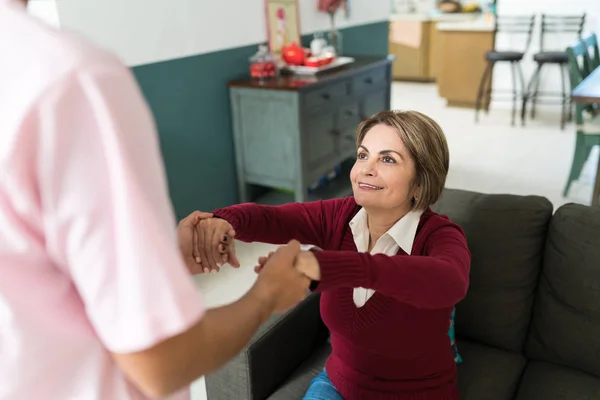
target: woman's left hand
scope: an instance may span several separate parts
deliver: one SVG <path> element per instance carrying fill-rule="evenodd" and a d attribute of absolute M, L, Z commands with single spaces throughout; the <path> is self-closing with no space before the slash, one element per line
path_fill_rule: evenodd
<path fill-rule="evenodd" d="M 177 229 L 178 241 L 183 258 L 190 273 L 195 275 L 203 272 L 202 266 L 196 260 L 197 255 L 195 251 L 196 240 L 196 225 L 203 219 L 212 218 L 213 214 L 195 211 L 179 222 Z"/>
<path fill-rule="evenodd" d="M 240 264 L 235 252 L 235 232 L 230 223 L 223 219 L 217 218 L 208 218 L 200 220 L 196 227 L 195 246 L 195 251 L 202 266 L 203 270 L 207 273 L 213 271 L 218 272 L 223 263 L 227 262 L 235 268 L 239 268 Z"/>

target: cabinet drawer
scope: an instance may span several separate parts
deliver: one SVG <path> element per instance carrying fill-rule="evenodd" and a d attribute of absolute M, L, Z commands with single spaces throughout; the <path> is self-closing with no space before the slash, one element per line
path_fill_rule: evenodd
<path fill-rule="evenodd" d="M 373 92 L 365 96 L 362 101 L 361 108 L 361 112 L 364 117 L 369 118 L 378 112 L 389 109 L 388 98 L 388 88 L 382 86 L 380 89 Z"/>
<path fill-rule="evenodd" d="M 336 127 L 336 133 L 339 137 L 340 149 L 340 156 L 344 158 L 355 155 L 356 151 L 356 130 L 362 119 L 360 109 L 360 103 L 353 103 L 341 107 L 338 111 L 338 117 Z"/>
<path fill-rule="evenodd" d="M 332 168 L 338 160 L 339 136 L 335 128 L 335 112 L 328 113 L 320 113 L 310 118 L 306 125 L 306 129 L 302 133 L 302 159 L 307 171 L 305 179 L 311 184 Z"/>
<path fill-rule="evenodd" d="M 387 78 L 387 68 L 378 68 L 361 74 L 353 78 L 353 93 L 359 95 L 369 91 L 378 86 L 380 86 L 386 82 Z"/>
<path fill-rule="evenodd" d="M 341 106 L 338 111 L 337 127 L 342 128 L 349 128 L 356 129 L 356 128 L 363 118 L 360 111 L 360 103 L 352 103 L 347 105 Z"/>
<path fill-rule="evenodd" d="M 343 81 L 308 92 L 304 97 L 304 104 L 308 112 L 334 106 L 347 97 L 349 93 L 349 81 Z"/>

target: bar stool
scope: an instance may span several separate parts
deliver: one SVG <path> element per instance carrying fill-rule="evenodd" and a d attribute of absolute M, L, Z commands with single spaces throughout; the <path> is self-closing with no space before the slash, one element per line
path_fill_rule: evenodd
<path fill-rule="evenodd" d="M 478 122 L 479 118 L 479 111 L 481 108 L 483 99 L 485 96 L 485 108 L 486 114 L 489 110 L 489 106 L 492 98 L 492 74 L 495 63 L 504 62 L 510 63 L 511 67 L 512 87 L 512 113 L 511 126 L 515 124 L 517 105 L 517 99 L 524 94 L 525 88 L 524 79 L 520 63 L 530 44 L 535 21 L 535 14 L 530 16 L 499 16 L 496 18 L 495 31 L 495 37 L 500 33 L 507 33 L 513 35 L 525 35 L 524 46 L 521 51 L 513 50 L 499 50 L 495 49 L 487 52 L 485 56 L 487 62 L 487 66 L 481 79 L 476 100 L 475 121 Z M 520 94 L 517 88 L 517 75 L 519 76 L 520 88 Z M 497 90 L 493 92 L 501 92 Z"/>
<path fill-rule="evenodd" d="M 535 119 L 536 103 L 540 100 L 546 100 L 542 97 L 552 97 L 560 96 L 561 112 L 561 129 L 564 129 L 567 118 L 571 120 L 572 116 L 571 107 L 570 94 L 567 88 L 567 81 L 566 76 L 569 72 L 568 65 L 568 59 L 565 51 L 545 51 L 545 40 L 547 34 L 559 34 L 572 33 L 577 35 L 576 39 L 580 39 L 586 19 L 586 13 L 578 16 L 541 15 L 540 40 L 540 51 L 532 56 L 537 66 L 528 84 L 526 93 L 523 97 L 523 101 L 521 113 L 521 121 L 524 126 L 527 109 L 527 103 L 531 99 L 531 119 Z M 545 92 L 539 92 L 540 77 L 542 68 L 545 64 L 550 64 L 559 66 L 561 74 L 561 93 Z M 546 104 L 556 104 L 556 99 L 547 99 L 551 102 Z"/>

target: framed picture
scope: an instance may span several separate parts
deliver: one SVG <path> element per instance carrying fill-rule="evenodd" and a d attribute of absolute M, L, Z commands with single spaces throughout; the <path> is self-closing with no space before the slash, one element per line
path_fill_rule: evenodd
<path fill-rule="evenodd" d="M 295 41 L 297 44 L 301 45 L 300 29 L 299 24 L 299 17 L 297 0 L 265 0 L 266 19 L 267 27 L 267 37 L 270 51 L 276 54 L 280 54 L 283 47 Z"/>

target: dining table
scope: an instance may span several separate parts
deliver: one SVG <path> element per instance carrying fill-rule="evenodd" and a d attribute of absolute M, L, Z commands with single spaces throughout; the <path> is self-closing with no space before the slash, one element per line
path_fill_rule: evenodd
<path fill-rule="evenodd" d="M 583 104 L 600 104 L 600 67 L 596 67 L 583 81 L 572 90 L 571 97 L 572 102 Z M 592 206 L 600 206 L 600 160 L 599 158 L 592 198 Z"/>

